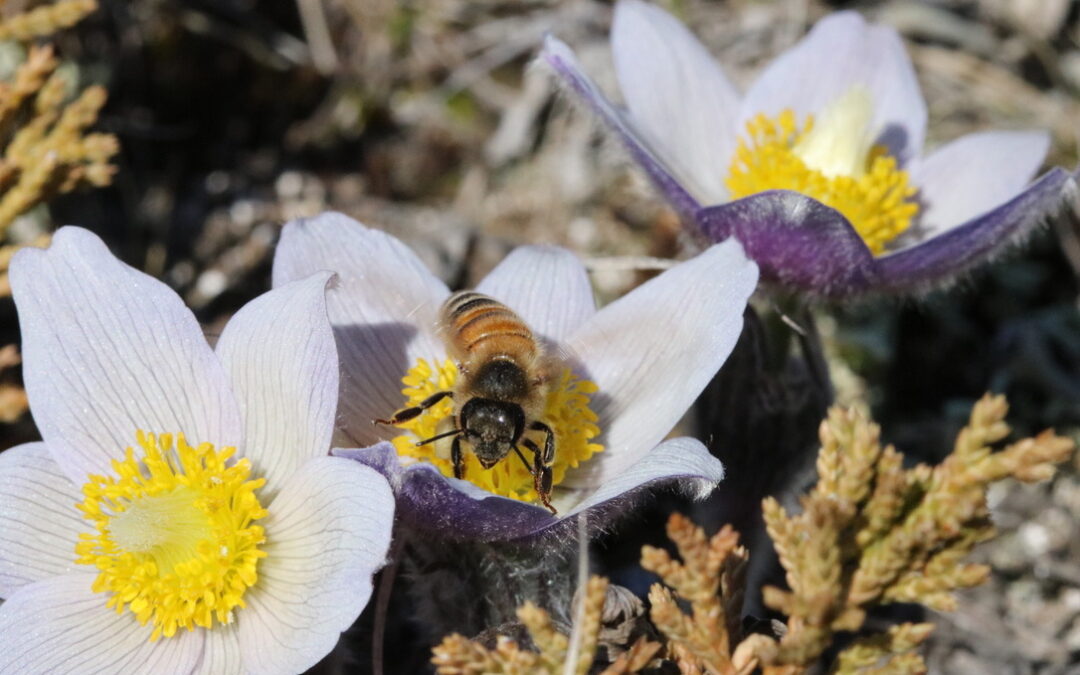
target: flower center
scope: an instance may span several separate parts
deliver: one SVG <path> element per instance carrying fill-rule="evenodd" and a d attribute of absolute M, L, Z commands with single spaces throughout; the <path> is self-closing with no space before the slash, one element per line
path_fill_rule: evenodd
<path fill-rule="evenodd" d="M 760 113 L 747 123 L 747 134 L 740 139 L 726 184 L 733 199 L 772 189 L 792 190 L 809 196 L 835 209 L 845 216 L 875 255 L 883 253 L 887 244 L 907 229 L 918 212 L 918 204 L 912 199 L 917 190 L 909 184 L 907 172 L 899 169 L 895 157 L 888 155 L 885 146 L 873 144 L 873 130 L 870 125 L 874 108 L 869 93 L 861 87 L 854 87 L 824 109 L 817 124 L 809 115 L 800 129 L 792 110 L 785 110 L 773 119 Z"/>
<path fill-rule="evenodd" d="M 552 469 L 554 486 L 564 479 L 568 468 L 576 467 L 604 448 L 601 444 L 589 442 L 600 433 L 596 415 L 589 407 L 589 395 L 598 391 L 593 382 L 576 377 L 569 369 L 564 369 L 551 385 L 542 419 L 555 433 L 555 459 Z M 399 455 L 409 461 L 425 461 L 433 464 L 447 477 L 453 476 L 453 466 L 450 456 L 450 437 L 417 447 L 416 442 L 453 428 L 454 402 L 449 397 L 430 408 L 417 418 L 398 425 L 409 432 L 392 439 Z M 464 455 L 465 478 L 476 485 L 495 494 L 523 501 L 538 501 L 531 470 L 512 453 L 490 469 L 484 469 L 474 454 L 466 451 Z M 402 392 L 406 399 L 405 408 L 416 405 L 436 392 L 452 390 L 458 376 L 457 366 L 450 359 L 434 369 L 425 359 L 419 359 L 402 380 L 405 386 Z M 540 432 L 527 432 L 526 436 L 543 448 L 544 434 Z M 523 449 L 527 459 L 532 461 L 531 452 Z"/>
<path fill-rule="evenodd" d="M 178 628 L 211 627 L 214 619 L 223 624 L 232 622 L 232 609 L 244 606 L 243 595 L 256 581 L 258 560 L 266 555 L 257 547 L 265 541 L 263 528 L 251 522 L 267 515 L 254 492 L 264 484 L 264 479 L 249 480 L 250 462 L 242 458 L 228 467 L 227 462 L 236 450 L 228 446 L 217 452 L 210 443 L 189 447 L 182 434 L 166 434 L 157 436 L 139 431 L 135 434 L 143 455 L 137 459 L 132 448 L 127 448 L 124 461 L 113 461 L 114 476 L 91 475 L 82 490 L 86 498 L 78 507 L 85 518 L 93 523 L 97 532 L 81 535 L 76 547 L 77 563 L 96 566 L 99 572 L 92 589 L 110 594 L 106 604 L 121 613 L 126 606 L 142 624 L 153 621 L 152 641 L 174 635 Z"/>

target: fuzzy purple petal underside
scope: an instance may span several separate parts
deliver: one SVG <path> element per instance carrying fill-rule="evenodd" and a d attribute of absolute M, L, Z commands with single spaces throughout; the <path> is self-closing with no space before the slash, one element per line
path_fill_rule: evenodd
<path fill-rule="evenodd" d="M 1080 178 L 1080 169 L 1072 174 L 1058 167 L 1048 172 L 1009 201 L 961 225 L 913 246 L 874 260 L 878 288 L 887 291 L 923 291 L 946 282 L 980 262 L 986 261 L 1027 236 L 1035 226 L 1061 208 L 1067 187 L 1071 181 L 1074 191 Z"/>
<path fill-rule="evenodd" d="M 764 281 L 802 289 L 822 296 L 844 296 L 853 294 L 870 286 L 874 276 L 874 260 L 868 248 L 848 222 L 839 212 L 799 193 L 782 190 L 774 190 L 759 193 L 725 204 L 703 208 L 696 213 L 695 221 L 702 233 L 712 241 L 723 241 L 733 236 L 742 243 L 748 257 L 758 264 Z"/>
<path fill-rule="evenodd" d="M 608 100 L 589 76 L 584 72 L 571 49 L 564 43 L 549 35 L 545 39 L 540 59 L 549 65 L 564 84 L 591 109 L 622 142 L 633 159 L 645 172 L 674 208 L 685 214 L 692 214 L 700 205 L 672 175 L 625 118 L 624 114 Z"/>
<path fill-rule="evenodd" d="M 821 297 L 840 299 L 876 292 L 923 292 L 946 284 L 975 265 L 988 260 L 1024 238 L 1040 222 L 1060 208 L 1068 185 L 1080 182 L 1080 170 L 1073 174 L 1056 167 L 1005 203 L 965 223 L 900 251 L 875 259 L 848 221 L 838 212 L 809 197 L 789 191 L 766 191 L 730 203 L 699 209 L 694 219 L 701 232 L 714 242 L 734 236 L 761 269 L 762 280 Z"/>
<path fill-rule="evenodd" d="M 334 449 L 333 455 L 358 461 L 377 470 L 388 479 L 397 498 L 398 517 L 412 530 L 431 533 L 454 540 L 493 541 L 512 540 L 536 534 L 557 524 L 559 520 L 540 507 L 494 495 L 482 497 L 478 488 L 472 495 L 454 487 L 433 465 L 420 463 L 405 467 L 400 465 L 396 451 L 390 443 L 383 442 L 370 447 L 361 449 Z"/>
<path fill-rule="evenodd" d="M 564 538 L 572 536 L 576 529 L 576 519 L 569 508 L 555 517 L 541 507 L 489 494 L 462 481 L 459 488 L 430 465 L 421 463 L 405 467 L 401 466 L 393 446 L 386 441 L 373 446 L 361 449 L 334 449 L 333 455 L 358 461 L 377 470 L 388 479 L 396 495 L 398 518 L 411 530 L 450 540 L 490 542 L 497 541 L 525 541 L 537 538 Z M 585 507 L 590 531 L 599 529 L 632 510 L 628 507 L 659 485 L 691 481 L 691 490 L 699 490 L 702 476 L 696 475 L 668 475 L 647 481 L 612 498 L 603 499 Z"/>

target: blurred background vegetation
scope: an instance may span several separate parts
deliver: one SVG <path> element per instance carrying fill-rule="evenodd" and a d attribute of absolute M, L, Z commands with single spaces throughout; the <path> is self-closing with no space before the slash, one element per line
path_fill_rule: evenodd
<path fill-rule="evenodd" d="M 613 83 L 607 37 L 612 5 L 595 0 L 103 0 L 71 3 L 44 28 L 27 20 L 24 12 L 53 5 L 10 0 L 1 7 L 9 30 L 0 32 L 0 75 L 12 96 L 20 73 L 51 43 L 56 63 L 39 69 L 44 102 L 27 99 L 0 124 L 6 149 L 0 172 L 41 163 L 20 163 L 14 132 L 53 110 L 45 129 L 60 127 L 82 151 L 41 181 L 40 191 L 3 230 L 3 245 L 41 244 L 59 224 L 81 224 L 100 234 L 123 260 L 171 284 L 193 308 L 212 337 L 236 308 L 267 288 L 273 248 L 282 222 L 334 208 L 404 238 L 453 286 L 470 286 L 516 244 L 544 242 L 568 246 L 593 262 L 593 278 L 600 298 L 614 298 L 648 275 L 612 257 L 686 255 L 679 223 L 591 118 L 558 95 L 544 70 L 529 66 L 543 35 L 550 30 L 572 44 L 602 83 Z M 1024 435 L 1052 426 L 1072 435 L 1080 425 L 1080 317 L 1077 312 L 1080 265 L 1080 206 L 1075 205 L 1019 252 L 919 302 L 881 298 L 855 306 L 823 307 L 817 312 L 840 400 L 867 400 L 887 439 L 912 456 L 935 459 L 944 453 L 974 401 L 987 390 L 1006 393 L 1013 406 L 1010 421 Z M 740 84 L 747 84 L 759 68 L 827 12 L 853 7 L 898 29 L 906 39 L 928 102 L 930 146 L 981 128 L 1045 128 L 1055 137 L 1048 165 L 1077 166 L 1080 141 L 1080 3 L 1073 0 L 955 0 L 831 3 L 820 0 L 674 0 L 660 3 L 688 22 Z M 941 672 L 1070 672 L 1080 655 L 1080 482 L 1074 469 L 1047 486 L 1002 488 L 992 506 L 1004 536 L 982 554 L 996 568 L 993 584 L 965 595 L 961 610 L 935 635 L 930 667 Z M 37 438 L 19 389 L 17 320 L 10 297 L 0 297 L 0 448 Z M 83 116 L 63 124 L 64 106 L 76 106 Z M 727 451 L 723 437 L 709 439 L 721 459 Z M 609 559 L 620 551 L 617 533 L 606 545 Z M 656 514 L 654 538 L 663 539 L 663 518 Z"/>

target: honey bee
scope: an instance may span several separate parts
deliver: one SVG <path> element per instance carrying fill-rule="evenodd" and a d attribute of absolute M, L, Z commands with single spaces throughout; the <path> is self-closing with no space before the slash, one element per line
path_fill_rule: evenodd
<path fill-rule="evenodd" d="M 553 362 L 527 325 L 517 314 L 495 299 L 474 291 L 461 291 L 450 296 L 442 306 L 438 329 L 449 355 L 457 364 L 459 376 L 453 390 L 437 392 L 415 406 L 398 410 L 389 420 L 374 420 L 378 424 L 396 425 L 418 417 L 423 411 L 451 396 L 454 401 L 454 429 L 416 443 L 420 446 L 452 436 L 451 457 L 456 479 L 465 477 L 461 441 L 467 442 L 483 468 L 489 469 L 514 451 L 533 476 L 534 487 L 542 502 L 554 514 L 558 512 L 550 503 L 555 446 L 554 431 L 540 419 L 549 393 Z M 542 449 L 524 434 L 537 430 L 545 435 Z M 532 453 L 533 462 L 527 460 L 518 445 L 522 445 Z"/>

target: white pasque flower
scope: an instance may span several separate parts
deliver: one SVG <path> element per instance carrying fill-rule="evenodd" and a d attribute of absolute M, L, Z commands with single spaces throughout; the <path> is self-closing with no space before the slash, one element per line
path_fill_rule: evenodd
<path fill-rule="evenodd" d="M 548 532 L 584 510 L 619 512 L 627 496 L 660 482 L 674 483 L 698 495 L 708 494 L 724 475 L 721 463 L 697 439 L 664 439 L 722 365 L 741 333 L 743 312 L 757 281 L 757 269 L 735 241 L 713 246 L 694 259 L 681 263 L 598 311 L 585 267 L 572 252 L 549 246 L 527 246 L 516 249 L 475 288 L 515 311 L 574 372 L 557 387 L 580 378 L 596 386 L 588 401 L 598 435 L 571 439 L 579 454 L 566 466 L 558 466 L 571 432 L 560 437 L 557 418 L 567 410 L 547 410 L 552 417 L 543 420 L 556 429 L 555 487 L 551 496 L 558 518 L 519 492 L 493 490 L 485 470 L 471 465 L 463 481 L 448 477 L 449 465 L 445 458 L 417 462 L 411 452 L 416 439 L 401 441 L 401 429 L 372 425 L 373 419 L 386 418 L 405 403 L 402 381 L 408 372 L 412 388 L 447 360 L 447 350 L 436 329 L 440 309 L 450 292 L 403 242 L 340 214 L 330 213 L 286 224 L 274 261 L 274 285 L 286 284 L 323 268 L 338 274 L 340 290 L 328 298 L 328 310 L 337 338 L 343 368 L 338 425 L 350 444 L 365 449 L 345 454 L 380 469 L 394 484 L 400 515 L 408 523 L 452 538 L 491 540 L 519 539 Z M 526 468 L 510 456 L 502 463 L 526 476 L 525 488 L 531 487 Z M 601 451 L 581 447 L 589 442 L 603 447 Z M 397 438 L 396 448 L 381 442 Z"/>
<path fill-rule="evenodd" d="M 308 669 L 332 649 L 369 600 L 372 574 L 381 566 L 389 545 L 394 504 L 386 480 L 361 464 L 328 456 L 337 402 L 338 363 L 325 305 L 329 273 L 317 274 L 267 293 L 245 306 L 229 322 L 212 350 L 193 315 L 166 285 L 118 261 L 94 234 L 69 226 L 58 231 L 49 250 L 28 249 L 17 254 L 10 271 L 23 339 L 25 381 L 33 415 L 44 440 L 0 452 L 0 644 L 0 672 L 291 673 Z"/>

